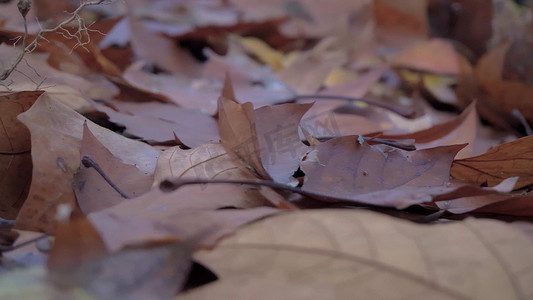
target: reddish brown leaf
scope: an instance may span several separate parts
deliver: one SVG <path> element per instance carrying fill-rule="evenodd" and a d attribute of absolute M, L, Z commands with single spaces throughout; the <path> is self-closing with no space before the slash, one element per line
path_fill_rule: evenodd
<path fill-rule="evenodd" d="M 500 214 L 518 216 L 533 216 L 533 197 L 526 195 L 514 195 L 509 193 L 514 187 L 519 177 L 513 177 L 505 180 L 493 188 L 482 188 L 474 186 L 463 186 L 454 191 L 440 195 L 434 198 L 435 205 L 454 214 L 459 214 L 471 212 L 484 213 Z"/>
<path fill-rule="evenodd" d="M 47 262 L 47 267 L 53 274 L 65 279 L 81 270 L 84 264 L 103 257 L 107 251 L 102 239 L 91 223 L 83 216 L 78 217 L 74 217 L 69 221 L 59 222 L 55 234 L 54 244 Z"/>
<path fill-rule="evenodd" d="M 519 179 L 515 187 L 517 189 L 533 183 L 533 136 L 527 136 L 512 142 L 506 143 L 496 147 L 481 155 L 469 158 L 454 161 L 451 170 L 451 175 L 455 178 L 475 183 L 480 185 L 485 183 L 489 186 L 493 186 L 510 177 L 518 176 Z"/>
<path fill-rule="evenodd" d="M 475 69 L 475 75 L 480 85 L 492 98 L 500 109 L 507 114 L 511 113 L 514 109 L 518 109 L 531 124 L 533 121 L 533 102 L 530 100 L 533 95 L 533 86 L 525 82 L 513 80 L 507 80 L 503 79 L 504 66 L 505 56 L 512 44 L 510 43 L 505 43 L 493 49 L 481 57 Z"/>
<path fill-rule="evenodd" d="M 0 217 L 7 219 L 15 219 L 27 195 L 31 180 L 31 173 L 32 167 L 30 150 L 31 150 L 30 134 L 28 130 L 17 118 L 17 116 L 30 108 L 42 93 L 40 90 L 33 92 L 5 93 L 0 94 L 0 134 L 0 195 L 2 195 L 2 199 L 0 207 Z"/>

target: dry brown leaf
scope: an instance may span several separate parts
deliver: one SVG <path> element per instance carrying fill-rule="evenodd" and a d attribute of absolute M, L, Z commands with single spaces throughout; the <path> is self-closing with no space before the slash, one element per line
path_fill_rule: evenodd
<path fill-rule="evenodd" d="M 511 43 L 505 43 L 491 50 L 481 57 L 475 69 L 475 76 L 481 87 L 491 96 L 493 100 L 503 112 L 509 114 L 515 109 L 518 109 L 530 123 L 533 123 L 533 102 L 530 100 L 533 94 L 533 87 L 525 82 L 514 80 L 505 80 L 503 77 L 506 54 L 511 46 Z"/>
<path fill-rule="evenodd" d="M 197 252 L 195 258 L 218 274 L 219 280 L 179 296 L 175 299 L 196 299 L 217 298 L 240 299 L 307 299 L 311 298 L 330 299 L 380 299 L 413 298 L 456 299 L 526 299 L 533 296 L 533 287 L 530 283 L 532 274 L 533 258 L 530 254 L 533 241 L 521 232 L 499 221 L 468 219 L 462 222 L 436 225 L 429 227 L 366 211 L 340 210 L 314 210 L 275 216 L 248 226 L 238 231 L 235 235 L 224 240 L 214 250 Z"/>
<path fill-rule="evenodd" d="M 366 134 L 385 131 L 391 127 L 384 121 L 390 121 L 379 110 L 376 114 L 373 109 L 367 116 L 361 116 L 356 114 L 336 113 L 337 109 L 344 109 L 348 106 L 361 110 L 361 108 L 355 104 L 347 104 L 347 101 L 341 100 L 327 100 L 323 101 L 317 100 L 311 108 L 306 112 L 301 121 L 301 126 L 309 133 L 316 138 L 328 138 L 358 134 Z M 311 100 L 302 100 L 298 103 L 311 103 Z M 372 116 L 370 119 L 368 115 Z"/>
<path fill-rule="evenodd" d="M 262 107 L 255 110 L 255 126 L 260 154 L 261 162 L 266 171 L 273 180 L 281 183 L 288 184 L 291 180 L 293 173 L 297 171 L 300 158 L 304 155 L 308 147 L 302 143 L 298 135 L 298 126 L 303 115 L 310 109 L 313 104 L 281 104 L 279 105 Z"/>
<path fill-rule="evenodd" d="M 268 179 L 269 177 L 261 162 L 259 145 L 255 126 L 256 124 L 255 114 L 253 109 L 253 105 L 249 102 L 242 104 L 237 103 L 233 100 L 228 99 L 222 96 L 218 99 L 219 107 L 218 114 L 219 118 L 218 122 L 221 142 L 232 160 L 236 160 L 238 167 L 244 167 L 246 172 L 250 172 L 258 177 Z"/>
<path fill-rule="evenodd" d="M 210 179 L 239 179 L 252 178 L 249 174 L 242 171 L 233 163 L 221 144 L 208 143 L 189 150 L 184 150 L 178 147 L 174 147 L 164 150 L 158 158 L 157 165 L 154 174 L 154 186 L 157 185 L 167 177 Z"/>
<path fill-rule="evenodd" d="M 103 172 L 120 190 L 131 198 L 137 197 L 148 191 L 152 185 L 153 177 L 152 173 L 140 171 L 135 165 L 122 163 L 105 147 L 96 138 L 85 123 L 83 126 L 83 133 L 81 144 L 80 155 L 82 159 L 87 156 L 99 166 Z M 73 179 L 73 185 L 76 196 L 77 202 L 84 214 L 100 210 L 117 204 L 125 200 L 93 167 L 87 167 L 83 163 Z"/>
<path fill-rule="evenodd" d="M 30 132 L 17 118 L 17 116 L 30 108 L 43 91 L 33 91 L 35 92 L 0 93 L 0 125 L 1 129 L 0 134 L 0 195 L 2 195 L 2 199 L 0 207 L 0 217 L 7 219 L 15 219 L 27 195 L 31 181 L 31 173 L 32 167 L 30 150 L 31 150 Z"/>
<path fill-rule="evenodd" d="M 215 120 L 210 116 L 197 110 L 181 108 L 174 105 L 155 102 L 134 103 L 130 102 L 115 101 L 111 103 L 118 111 L 103 105 L 97 105 L 97 109 L 107 114 L 112 122 L 125 126 L 125 133 L 135 136 L 147 141 L 155 143 L 161 143 L 174 141 L 176 136 L 184 145 L 193 148 L 207 142 L 216 142 L 219 140 L 217 124 Z"/>
<path fill-rule="evenodd" d="M 459 74 L 459 56 L 454 49 L 451 43 L 441 39 L 432 39 L 426 42 L 417 44 L 399 53 L 388 58 L 391 65 L 396 67 L 413 69 L 419 71 L 433 73 L 455 75 Z"/>
<path fill-rule="evenodd" d="M 369 1 L 355 1 L 335 0 L 323 3 L 311 0 L 289 1 L 280 0 L 265 2 L 256 0 L 252 1 L 234 0 L 235 7 L 242 13 L 244 20 L 256 22 L 276 18 L 285 18 L 290 17 L 282 28 L 282 32 L 287 35 L 300 37 L 304 36 L 317 38 L 325 36 L 349 22 L 351 17 L 367 7 Z"/>
<path fill-rule="evenodd" d="M 109 250 L 114 252 L 126 246 L 150 242 L 174 240 L 185 240 L 193 237 L 202 232 L 209 231 L 209 234 L 202 238 L 200 245 L 211 247 L 222 237 L 232 233 L 239 227 L 248 223 L 278 212 L 279 210 L 268 207 L 262 207 L 247 209 L 234 209 L 212 210 L 188 208 L 191 204 L 184 202 L 192 200 L 186 196 L 180 201 L 173 201 L 174 197 L 163 198 L 161 204 L 147 202 L 146 197 L 143 201 L 138 198 L 98 212 L 90 214 L 88 218 L 99 232 Z M 207 192 L 208 196 L 213 193 Z M 202 200 L 205 204 L 209 202 Z"/>
<path fill-rule="evenodd" d="M 339 67 L 346 62 L 347 54 L 345 49 L 338 49 L 335 47 L 337 42 L 336 38 L 329 38 L 322 41 L 312 49 L 300 55 L 290 65 L 279 72 L 279 78 L 292 88 L 298 93 L 303 94 L 311 94 L 317 92 L 324 82 L 327 76 L 335 69 Z"/>
<path fill-rule="evenodd" d="M 436 125 L 428 129 L 408 134 L 400 135 L 390 135 L 380 136 L 381 138 L 394 139 L 415 139 L 415 144 L 418 149 L 425 149 L 440 146 L 444 146 L 458 144 L 469 144 L 457 154 L 456 159 L 471 157 L 473 152 L 475 141 L 477 136 L 478 118 L 477 112 L 475 107 L 476 103 L 474 102 L 469 107 L 464 110 L 460 116 L 450 121 Z"/>
<path fill-rule="evenodd" d="M 29 128 L 31 134 L 33 170 L 32 175 L 32 184 L 27 198 L 18 216 L 15 224 L 16 228 L 38 231 L 52 231 L 54 227 L 54 217 L 57 205 L 65 203 L 75 207 L 75 198 L 71 182 L 80 165 L 80 154 L 79 150 L 85 118 L 45 93 L 36 102 L 29 110 L 17 118 Z M 151 173 L 154 169 L 158 155 L 157 151 L 148 145 L 128 139 L 88 121 L 88 126 L 99 141 L 124 163 L 135 164 L 140 170 Z"/>
<path fill-rule="evenodd" d="M 62 223 L 58 227 L 54 244 L 47 264 L 49 277 L 55 285 L 65 289 L 83 288 L 98 299 L 115 299 L 119 298 L 138 299 L 148 298 L 159 299 L 167 299 L 175 295 L 182 287 L 187 277 L 191 264 L 191 254 L 195 246 L 194 242 L 150 246 L 138 248 L 126 249 L 117 253 L 109 254 L 97 231 L 85 217 L 81 217 Z"/>
<path fill-rule="evenodd" d="M 493 186 L 498 184 L 503 180 L 510 177 L 519 176 L 519 179 L 515 187 L 516 189 L 521 188 L 533 183 L 533 136 L 527 136 L 511 142 L 500 145 L 479 156 L 456 160 L 453 162 L 450 173 L 454 178 L 472 182 L 480 185 L 485 183 L 489 186 Z"/>
<path fill-rule="evenodd" d="M 429 31 L 426 10 L 427 5 L 425 1 L 409 0 L 400 2 L 392 0 L 377 0 L 373 2 L 373 13 L 376 30 L 376 38 L 381 44 L 396 46 L 404 46 L 416 41 L 425 40 L 428 36 Z"/>
<path fill-rule="evenodd" d="M 179 48 L 173 40 L 158 33 L 150 30 L 138 19 L 131 16 L 131 11 L 128 20 L 131 33 L 131 41 L 133 48 L 137 54 L 144 58 L 148 58 L 156 65 L 160 68 L 175 74 L 180 74 L 184 73 L 188 74 L 192 77 L 200 75 L 200 64 L 196 62 L 192 56 L 184 50 Z"/>
<path fill-rule="evenodd" d="M 230 40 L 226 56 L 221 56 L 209 50 L 205 50 L 208 60 L 205 65 L 205 78 L 194 83 L 200 88 L 207 89 L 208 86 L 222 86 L 228 72 L 231 76 L 232 82 L 236 92 L 235 97 L 239 102 L 243 102 L 247 101 L 252 102 L 255 108 L 268 105 L 285 102 L 294 96 L 294 92 L 281 80 L 274 73 L 271 69 L 257 63 L 250 58 Z"/>
<path fill-rule="evenodd" d="M 492 187 L 481 187 L 470 185 L 462 185 L 452 191 L 434 197 L 434 203 L 438 208 L 443 209 L 455 214 L 467 213 L 490 204 L 505 200 L 514 196 L 508 193 L 512 191 L 519 177 L 512 177 L 502 181 L 502 182 L 496 186 Z"/>
<path fill-rule="evenodd" d="M 249 174 L 254 178 L 271 179 L 261 160 L 261 151 L 256 129 L 256 118 L 253 106 L 250 102 L 240 104 L 233 100 L 227 99 L 223 95 L 218 99 L 219 107 L 218 113 L 219 121 L 219 130 L 221 138 L 221 143 L 224 147 L 230 158 L 244 173 Z M 296 209 L 296 206 L 287 201 L 284 197 L 268 187 L 260 187 L 261 194 L 277 207 L 284 209 Z M 231 84 L 227 80 L 226 84 Z M 228 91 L 226 88 L 222 91 Z"/>
<path fill-rule="evenodd" d="M 337 201 L 350 201 L 401 208 L 431 200 L 431 194 L 438 194 L 442 192 L 449 180 L 449 169 L 455 155 L 464 145 L 446 146 L 408 152 L 383 145 L 370 146 L 365 142 L 360 142 L 356 136 L 348 136 L 333 139 L 311 148 L 300 164 L 301 168 L 305 175 L 303 190 L 324 196 L 324 200 Z"/>
<path fill-rule="evenodd" d="M 509 194 L 508 192 L 512 191 L 519 177 L 510 177 L 492 188 L 483 188 L 468 185 L 461 187 L 454 191 L 434 197 L 434 202 L 437 207 L 455 214 L 460 214 L 469 212 L 480 213 L 502 214 L 516 216 L 524 216 L 529 217 L 533 216 L 533 197 L 526 195 L 521 195 Z"/>
<path fill-rule="evenodd" d="M 51 274 L 56 279 L 61 279 L 58 284 L 64 284 L 68 285 L 69 278 L 73 280 L 73 276 L 83 268 L 83 265 L 97 259 L 104 257 L 107 252 L 107 250 L 99 234 L 85 216 L 73 217 L 68 221 L 58 222 L 57 228 L 55 234 L 54 244 L 47 261 L 47 267 Z"/>

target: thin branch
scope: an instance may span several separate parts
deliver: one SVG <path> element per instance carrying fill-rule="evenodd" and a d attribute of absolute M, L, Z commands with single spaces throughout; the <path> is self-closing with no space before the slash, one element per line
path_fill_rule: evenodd
<path fill-rule="evenodd" d="M 314 94 L 312 95 L 297 95 L 293 97 L 293 100 L 304 99 L 331 99 L 338 100 L 353 101 L 357 101 L 365 103 L 369 105 L 379 107 L 388 110 L 405 117 L 409 117 L 413 114 L 411 109 L 403 109 L 378 102 L 362 98 L 351 97 L 339 95 L 332 95 Z"/>
<path fill-rule="evenodd" d="M 417 150 L 413 139 L 386 139 L 371 137 L 362 137 L 366 142 L 372 145 L 377 144 L 382 144 L 397 148 L 402 150 L 411 151 Z M 336 136 L 326 136 L 317 138 L 318 141 L 323 142 L 336 138 Z M 309 143 L 304 140 L 304 144 L 309 145 Z"/>
<path fill-rule="evenodd" d="M 82 161 L 82 162 L 85 167 L 90 168 L 90 167 L 94 168 L 96 172 L 98 172 L 107 183 L 118 193 L 124 198 L 127 199 L 132 199 L 128 195 L 123 192 L 117 185 L 113 183 L 111 179 L 107 176 L 103 170 L 91 157 L 87 156 L 83 156 Z"/>
<path fill-rule="evenodd" d="M 0 245 L 0 252 L 7 252 L 12 251 L 30 244 L 34 243 L 51 235 L 50 233 L 46 233 L 37 237 L 24 242 L 16 245 L 6 246 L 4 245 Z"/>
<path fill-rule="evenodd" d="M 10 67 L 0 74 L 0 81 L 6 80 L 11 74 L 22 60 L 25 55 L 35 50 L 39 44 L 38 43 L 40 39 L 47 39 L 43 36 L 47 33 L 55 32 L 62 35 L 68 39 L 75 39 L 80 45 L 76 44 L 76 47 L 83 47 L 90 42 L 88 30 L 79 14 L 85 7 L 90 6 L 98 5 L 104 2 L 106 0 L 98 0 L 94 1 L 89 1 L 81 3 L 75 11 L 70 14 L 72 15 L 56 26 L 48 29 L 41 29 L 41 30 L 30 44 L 26 45 L 26 40 L 28 36 L 26 14 L 19 8 L 23 16 L 25 31 L 23 39 L 23 49 L 17 58 L 13 62 Z M 63 27 L 74 21 L 78 21 L 78 30 L 72 35 L 68 30 Z M 20 0 L 19 3 L 25 2 L 31 5 L 31 1 L 24 0 Z M 83 33 L 87 34 L 87 41 L 83 41 Z"/>
<path fill-rule="evenodd" d="M 255 179 L 240 179 L 236 180 L 228 179 L 204 179 L 198 178 L 194 179 L 174 178 L 167 178 L 160 183 L 160 189 L 164 192 L 171 192 L 185 185 L 208 184 L 244 184 L 254 186 L 262 186 L 269 187 L 274 189 L 296 193 L 316 199 L 320 199 L 329 200 L 329 202 L 337 202 L 344 201 L 341 199 L 336 199 L 332 197 L 328 197 L 315 193 L 306 191 L 299 188 L 271 181 Z"/>

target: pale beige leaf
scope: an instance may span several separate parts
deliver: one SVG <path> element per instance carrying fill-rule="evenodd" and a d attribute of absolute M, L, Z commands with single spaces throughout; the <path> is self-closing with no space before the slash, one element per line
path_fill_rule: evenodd
<path fill-rule="evenodd" d="M 462 222 L 436 225 L 429 227 L 366 211 L 340 210 L 320 210 L 299 212 L 272 217 L 239 230 L 235 235 L 224 240 L 212 251 L 201 251 L 196 254 L 196 259 L 216 273 L 219 280 L 179 296 L 175 299 L 414 299 L 527 299 L 533 297 L 533 258 L 531 254 L 532 240 L 521 232 L 499 221 L 468 219 Z"/>
<path fill-rule="evenodd" d="M 154 173 L 154 186 L 159 184 L 163 180 L 168 177 L 188 178 L 209 179 L 237 179 L 252 178 L 247 174 L 239 169 L 230 158 L 221 144 L 215 143 L 208 143 L 189 150 L 184 150 L 178 147 L 169 148 L 162 152 L 158 159 L 156 169 Z"/>

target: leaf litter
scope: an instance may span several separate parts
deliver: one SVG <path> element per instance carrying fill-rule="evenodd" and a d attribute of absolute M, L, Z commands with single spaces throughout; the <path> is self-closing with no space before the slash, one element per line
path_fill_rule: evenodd
<path fill-rule="evenodd" d="M 531 140 L 530 68 L 527 37 L 532 31 L 526 8 L 509 1 L 492 16 L 493 36 L 487 36 L 487 7 L 470 3 L 463 8 L 480 18 L 449 24 L 437 18 L 450 12 L 443 1 L 293 1 L 275 1 L 267 5 L 256 0 L 187 2 L 137 0 L 85 7 L 80 16 L 80 40 L 72 28 L 52 33 L 18 64 L 10 77 L 0 83 L 0 159 L 2 277 L 0 283 L 2 297 L 98 299 L 242 298 L 259 297 L 380 298 L 418 295 L 455 299 L 496 297 L 522 300 L 531 297 L 531 222 L 533 215 Z M 0 46 L 2 71 L 18 56 L 25 24 L 10 13 L 0 13 Z M 36 21 L 48 19 L 60 24 L 62 15 L 43 1 L 35 0 L 26 23 L 32 39 L 44 25 Z M 15 1 L 0 4 L 2 12 L 16 12 Z M 79 4 L 72 2 L 63 7 L 74 11 Z"/>

